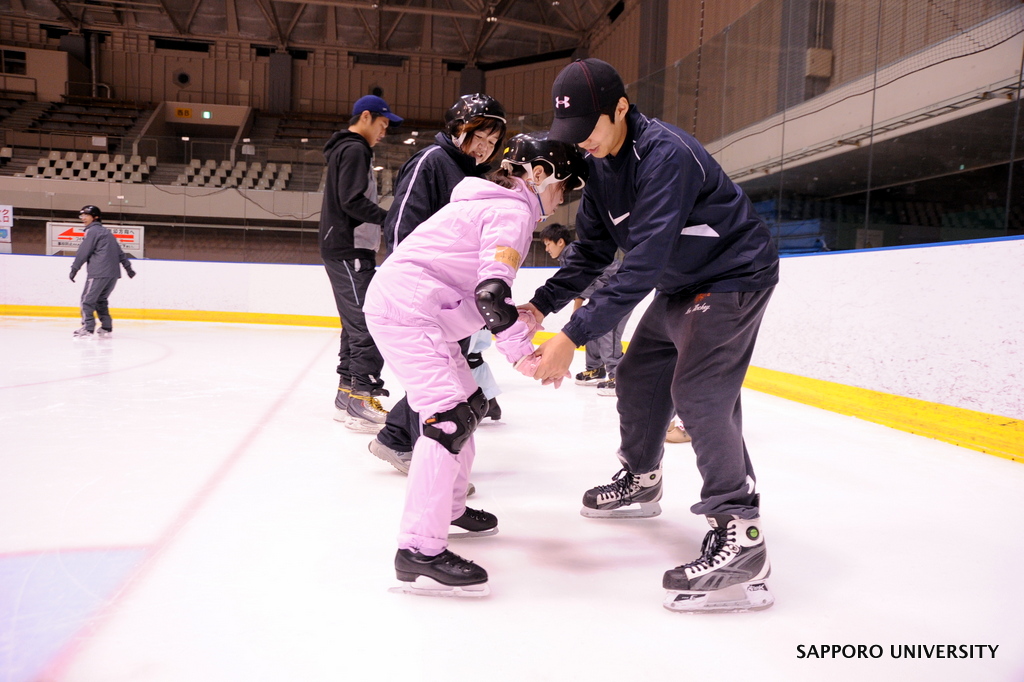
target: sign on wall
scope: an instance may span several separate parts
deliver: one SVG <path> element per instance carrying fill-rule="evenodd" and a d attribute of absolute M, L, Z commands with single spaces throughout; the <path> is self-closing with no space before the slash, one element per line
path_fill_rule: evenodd
<path fill-rule="evenodd" d="M 77 251 L 85 236 L 85 227 L 79 222 L 47 222 L 47 240 L 46 255 L 52 255 L 60 252 L 67 253 Z M 124 252 L 137 258 L 144 258 L 144 227 L 103 223 L 114 235 Z"/>
<path fill-rule="evenodd" d="M 0 205 L 0 253 L 11 253 L 12 245 L 13 213 L 13 207 L 8 205 Z"/>

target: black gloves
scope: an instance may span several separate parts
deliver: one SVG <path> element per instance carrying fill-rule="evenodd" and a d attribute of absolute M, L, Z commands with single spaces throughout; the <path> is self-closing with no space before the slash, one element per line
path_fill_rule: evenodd
<path fill-rule="evenodd" d="M 126 272 L 129 278 L 133 278 L 136 274 L 129 263 L 125 262 L 123 265 Z"/>
<path fill-rule="evenodd" d="M 72 268 L 70 272 L 69 278 L 73 283 L 77 274 L 78 270 L 74 268 Z"/>

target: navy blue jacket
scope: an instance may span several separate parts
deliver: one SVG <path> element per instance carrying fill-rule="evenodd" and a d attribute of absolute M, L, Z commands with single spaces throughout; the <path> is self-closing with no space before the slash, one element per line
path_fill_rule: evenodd
<path fill-rule="evenodd" d="M 576 215 L 577 246 L 563 267 L 535 292 L 532 302 L 544 315 L 560 309 L 588 286 L 613 260 L 617 247 L 626 253 L 621 267 L 609 282 L 592 296 L 589 303 L 575 312 L 562 331 L 578 346 L 609 331 L 652 290 L 685 296 L 709 292 L 757 291 L 774 286 L 778 280 L 778 254 L 769 231 L 746 196 L 696 139 L 679 129 L 656 119 L 649 119 L 631 106 L 627 116 L 627 138 L 617 155 L 599 159 L 588 156 L 590 175 Z"/>
<path fill-rule="evenodd" d="M 419 151 L 404 164 L 398 173 L 393 202 L 383 226 L 385 244 L 389 253 L 420 224 L 448 203 L 455 185 L 468 176 L 481 177 L 492 168 L 486 164 L 477 165 L 475 159 L 461 151 L 445 133 L 440 132 L 435 135 L 435 143 Z"/>

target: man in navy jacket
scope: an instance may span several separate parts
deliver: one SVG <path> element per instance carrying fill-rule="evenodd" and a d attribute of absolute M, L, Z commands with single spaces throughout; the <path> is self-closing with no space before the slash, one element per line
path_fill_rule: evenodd
<path fill-rule="evenodd" d="M 695 138 L 675 127 L 644 115 L 628 102 L 622 80 L 613 67 L 595 58 L 575 61 L 560 72 L 553 86 L 555 119 L 549 136 L 584 148 L 591 171 L 576 217 L 578 247 L 559 271 L 536 292 L 528 307 L 540 319 L 574 299 L 613 259 L 617 248 L 626 253 L 620 269 L 558 333 L 536 351 L 542 358 L 535 377 L 548 382 L 565 375 L 577 347 L 607 332 L 653 290 L 657 293 L 637 328 L 616 374 L 621 443 L 618 453 L 623 468 L 610 483 L 585 492 L 582 513 L 586 517 L 647 517 L 661 513 L 663 439 L 674 413 L 678 413 L 690 433 L 703 483 L 700 500 L 690 510 L 706 516 L 713 530 L 706 536 L 701 558 L 666 572 L 662 585 L 669 591 L 665 607 L 681 611 L 743 610 L 765 608 L 774 601 L 763 581 L 771 570 L 761 534 L 756 480 L 742 435 L 740 392 L 763 313 L 778 278 L 778 255 L 769 232 L 746 196 Z"/>

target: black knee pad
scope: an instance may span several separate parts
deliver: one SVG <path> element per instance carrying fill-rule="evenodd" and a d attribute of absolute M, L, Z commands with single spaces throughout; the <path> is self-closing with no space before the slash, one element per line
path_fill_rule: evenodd
<path fill-rule="evenodd" d="M 461 402 L 448 411 L 437 413 L 425 421 L 423 427 L 423 435 L 438 442 L 453 454 L 458 454 L 474 431 L 487 411 L 488 403 L 479 387 L 465 402 Z M 433 425 L 442 422 L 455 423 L 455 431 L 450 434 Z"/>
<path fill-rule="evenodd" d="M 466 357 L 468 364 L 471 369 L 475 369 L 475 368 L 483 365 L 484 361 L 482 357 L 482 353 L 477 352 L 466 355 Z"/>

